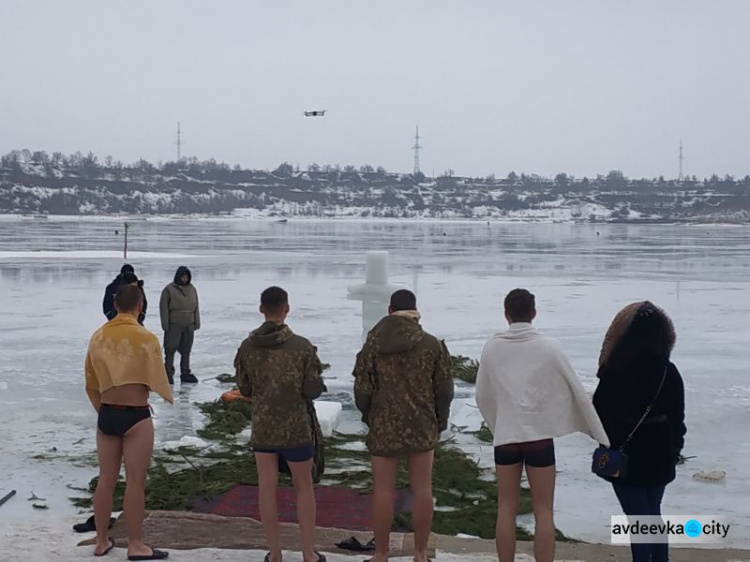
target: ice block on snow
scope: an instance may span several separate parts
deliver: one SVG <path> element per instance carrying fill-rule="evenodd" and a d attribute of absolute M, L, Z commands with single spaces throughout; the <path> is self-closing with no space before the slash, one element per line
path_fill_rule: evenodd
<path fill-rule="evenodd" d="M 339 425 L 342 411 L 342 404 L 338 402 L 326 401 L 314 401 L 314 404 L 319 423 L 324 437 L 331 437 L 333 433 Z"/>

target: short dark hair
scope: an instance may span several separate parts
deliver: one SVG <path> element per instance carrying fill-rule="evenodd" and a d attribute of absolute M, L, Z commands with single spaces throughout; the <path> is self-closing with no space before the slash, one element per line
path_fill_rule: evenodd
<path fill-rule="evenodd" d="M 390 298 L 390 307 L 393 312 L 407 310 L 417 310 L 416 301 L 416 297 L 413 292 L 405 289 L 401 289 L 393 293 Z"/>
<path fill-rule="evenodd" d="M 261 294 L 261 305 L 266 313 L 276 313 L 281 312 L 288 303 L 288 293 L 283 289 L 275 285 L 264 290 Z"/>
<path fill-rule="evenodd" d="M 143 294 L 140 287 L 132 285 L 121 285 L 116 292 L 114 299 L 114 304 L 120 311 L 127 312 L 134 311 L 143 300 Z"/>
<path fill-rule="evenodd" d="M 518 288 L 509 292 L 505 298 L 504 303 L 504 308 L 506 313 L 512 322 L 530 322 L 533 318 L 535 311 L 535 296 L 527 290 Z"/>
<path fill-rule="evenodd" d="M 124 264 L 121 268 L 120 273 L 123 274 L 128 272 L 130 273 L 134 273 L 134 269 L 132 265 L 128 264 Z"/>

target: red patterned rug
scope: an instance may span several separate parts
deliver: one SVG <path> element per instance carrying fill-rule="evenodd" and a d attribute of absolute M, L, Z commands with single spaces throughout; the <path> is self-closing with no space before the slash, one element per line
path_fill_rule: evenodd
<path fill-rule="evenodd" d="M 371 496 L 348 488 L 317 486 L 315 491 L 317 510 L 317 526 L 324 527 L 366 531 L 371 529 Z M 259 521 L 258 486 L 236 485 L 234 488 L 210 501 L 197 501 L 194 507 L 197 512 L 233 517 L 249 517 Z M 279 487 L 277 497 L 279 518 L 281 522 L 297 523 L 295 490 L 290 487 Z M 409 493 L 397 492 L 395 499 L 395 512 L 411 511 L 411 501 Z"/>

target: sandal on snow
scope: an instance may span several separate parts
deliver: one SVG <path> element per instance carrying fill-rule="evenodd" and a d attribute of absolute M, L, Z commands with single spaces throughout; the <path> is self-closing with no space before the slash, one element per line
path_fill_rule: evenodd
<path fill-rule="evenodd" d="M 85 523 L 81 523 L 73 525 L 73 530 L 79 533 L 90 532 L 96 530 L 95 519 L 93 515 L 87 519 Z M 115 518 L 111 517 L 110 519 L 108 528 L 112 528 L 116 520 Z"/>
<path fill-rule="evenodd" d="M 362 544 L 360 540 L 353 536 L 334 545 L 339 548 L 352 551 L 361 552 L 373 551 L 375 548 L 374 539 L 370 540 L 367 544 Z"/>
<path fill-rule="evenodd" d="M 168 558 L 169 554 L 168 552 L 155 549 L 152 549 L 152 555 L 128 555 L 128 560 L 131 561 L 162 560 Z"/>
<path fill-rule="evenodd" d="M 109 536 L 109 540 L 110 546 L 103 551 L 102 553 L 98 554 L 94 553 L 96 554 L 93 555 L 99 557 L 107 555 L 115 546 L 115 540 Z"/>

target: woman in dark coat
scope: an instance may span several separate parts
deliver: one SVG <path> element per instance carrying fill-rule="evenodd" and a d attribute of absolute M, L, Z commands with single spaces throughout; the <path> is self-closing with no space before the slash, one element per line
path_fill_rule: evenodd
<path fill-rule="evenodd" d="M 593 399 L 594 405 L 610 439 L 612 448 L 620 448 L 653 401 L 653 406 L 647 418 L 636 431 L 624 450 L 628 457 L 628 469 L 626 475 L 615 478 L 608 478 L 626 515 L 661 515 L 661 502 L 667 484 L 675 479 L 675 467 L 684 444 L 686 429 L 684 422 L 684 383 L 677 368 L 669 359 L 675 342 L 675 334 L 672 322 L 662 309 L 646 301 L 630 304 L 617 314 L 605 337 L 597 375 L 600 380 Z M 631 544 L 633 562 L 668 562 L 668 542 L 656 544 Z"/>

